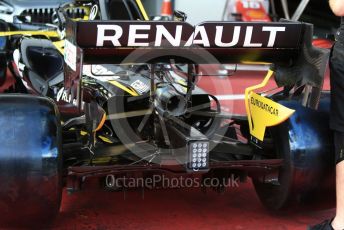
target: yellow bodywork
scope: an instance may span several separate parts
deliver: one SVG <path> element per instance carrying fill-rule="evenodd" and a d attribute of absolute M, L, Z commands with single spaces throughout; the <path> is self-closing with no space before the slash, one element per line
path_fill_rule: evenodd
<path fill-rule="evenodd" d="M 107 81 L 111 84 L 119 88 L 128 93 L 132 96 L 139 96 L 139 95 L 135 90 L 128 87 L 119 82 L 114 80 L 109 80 L 111 81 Z"/>
<path fill-rule="evenodd" d="M 273 71 L 269 70 L 267 74 L 262 83 L 248 88 L 245 91 L 245 102 L 246 110 L 248 118 L 249 127 L 251 135 L 261 141 L 263 141 L 265 133 L 266 127 L 274 126 L 279 124 L 283 122 L 289 118 L 295 111 L 284 106 L 267 98 L 260 95 L 254 92 L 254 90 L 260 89 L 266 86 L 268 82 L 273 75 Z"/>
<path fill-rule="evenodd" d="M 59 38 L 59 35 L 57 31 L 51 30 L 39 30 L 37 31 L 12 31 L 0 32 L 0 36 L 4 37 L 5 36 L 23 35 L 30 36 L 44 36 L 49 39 L 50 38 Z"/>

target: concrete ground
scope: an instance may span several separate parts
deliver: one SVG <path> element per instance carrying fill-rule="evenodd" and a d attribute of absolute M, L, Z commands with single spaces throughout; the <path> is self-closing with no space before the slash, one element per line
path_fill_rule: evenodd
<path fill-rule="evenodd" d="M 209 189 L 205 194 L 198 189 L 185 190 L 187 189 L 152 190 L 121 192 L 113 192 L 105 191 L 94 185 L 86 185 L 86 190 L 70 195 L 64 192 L 61 210 L 51 229 L 56 230 L 97 230 L 130 229 L 156 230 L 161 229 L 226 229 L 240 230 L 244 229 L 251 230 L 305 230 L 309 224 L 317 223 L 334 215 L 334 209 L 322 209 L 317 208 L 310 211 L 305 210 L 301 207 L 285 212 L 268 212 L 261 204 L 249 179 L 248 182 L 240 184 L 235 188 L 228 188 L 224 194 L 219 194 Z"/>

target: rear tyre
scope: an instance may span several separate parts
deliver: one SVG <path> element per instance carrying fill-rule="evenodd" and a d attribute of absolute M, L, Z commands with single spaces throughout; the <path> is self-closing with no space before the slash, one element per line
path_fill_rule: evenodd
<path fill-rule="evenodd" d="M 310 109 L 302 106 L 296 101 L 283 102 L 284 105 L 296 111 L 292 117 L 286 122 L 275 127 L 271 127 L 267 131 L 270 135 L 273 145 L 263 150 L 267 159 L 283 159 L 283 164 L 279 169 L 277 173 L 268 175 L 256 175 L 252 177 L 253 182 L 258 196 L 263 204 L 270 210 L 277 210 L 295 207 L 300 208 L 300 202 L 303 208 L 330 208 L 334 203 L 335 194 L 334 175 L 335 170 L 332 133 L 329 128 L 329 98 L 327 94 L 324 94 L 317 110 Z M 265 154 L 271 152 L 268 156 Z"/>
<path fill-rule="evenodd" d="M 286 132 L 286 124 L 282 124 L 282 125 L 278 127 L 274 127 L 271 131 L 271 136 L 275 138 L 273 138 L 274 145 L 273 147 L 276 154 L 277 158 L 283 159 L 283 164 L 279 170 L 276 179 L 273 175 L 271 178 L 266 178 L 266 175 L 258 177 L 253 177 L 252 180 L 257 194 L 260 200 L 267 209 L 272 210 L 279 210 L 287 207 L 291 203 L 290 196 L 291 188 L 293 177 L 293 170 L 290 157 L 290 150 L 289 145 L 288 132 Z"/>
<path fill-rule="evenodd" d="M 0 184 L 0 225 L 14 227 L 18 226 L 23 227 L 28 227 L 44 225 L 49 222 L 55 217 L 59 210 L 61 199 L 62 190 L 61 169 L 61 132 L 59 115 L 56 107 L 53 102 L 46 98 L 23 95 L 12 95 L 6 94 L 0 96 Z"/>

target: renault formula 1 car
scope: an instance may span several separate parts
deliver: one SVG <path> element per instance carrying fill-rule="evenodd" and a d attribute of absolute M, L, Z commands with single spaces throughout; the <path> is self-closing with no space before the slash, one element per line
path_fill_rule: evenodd
<path fill-rule="evenodd" d="M 327 189 L 322 179 L 330 178 L 333 166 L 331 137 L 328 126 L 329 94 L 321 91 L 329 52 L 312 46 L 312 26 L 304 23 L 285 21 L 273 23 L 209 22 L 194 26 L 182 22 L 146 21 L 135 1 L 122 1 L 112 0 L 113 4 L 132 5 L 140 20 L 116 20 L 100 9 L 101 16 L 95 21 L 66 19 L 66 37 L 63 53 L 48 39 L 23 37 L 16 41 L 16 49 L 13 53 L 13 73 L 17 80 L 16 87 L 0 95 L 0 144 L 0 218 L 2 222 L 40 223 L 44 220 L 49 220 L 58 213 L 64 185 L 71 192 L 80 190 L 84 181 L 91 177 L 98 177 L 103 181 L 109 175 L 117 176 L 138 174 L 144 177 L 166 173 L 176 176 L 185 175 L 196 175 L 202 178 L 228 178 L 233 174 L 252 177 L 259 198 L 267 208 L 274 210 L 289 206 L 294 199 L 301 199 L 316 191 Z M 208 74 L 204 70 L 209 64 L 244 63 L 249 61 L 274 63 L 261 84 L 245 90 L 247 117 L 221 111 L 221 104 L 216 97 L 197 87 L 197 78 Z M 281 91 L 265 97 L 260 90 L 273 75 Z"/>

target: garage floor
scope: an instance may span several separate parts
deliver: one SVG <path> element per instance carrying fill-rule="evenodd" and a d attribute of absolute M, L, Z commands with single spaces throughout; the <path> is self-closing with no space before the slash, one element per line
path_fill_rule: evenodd
<path fill-rule="evenodd" d="M 334 209 L 321 209 L 317 208 L 310 211 L 301 210 L 297 211 L 293 210 L 282 213 L 269 213 L 261 204 L 257 197 L 250 180 L 236 188 L 230 188 L 223 195 L 210 190 L 204 193 L 197 189 L 189 190 L 153 190 L 121 192 L 113 192 L 105 191 L 93 184 L 87 185 L 87 189 L 71 195 L 64 192 L 60 215 L 53 224 L 52 229 L 61 230 L 71 230 L 75 229 L 90 230 L 131 229 L 232 229 L 239 230 L 243 229 L 282 230 L 290 229 L 295 230 L 306 229 L 307 225 L 319 222 L 334 215 Z"/>

